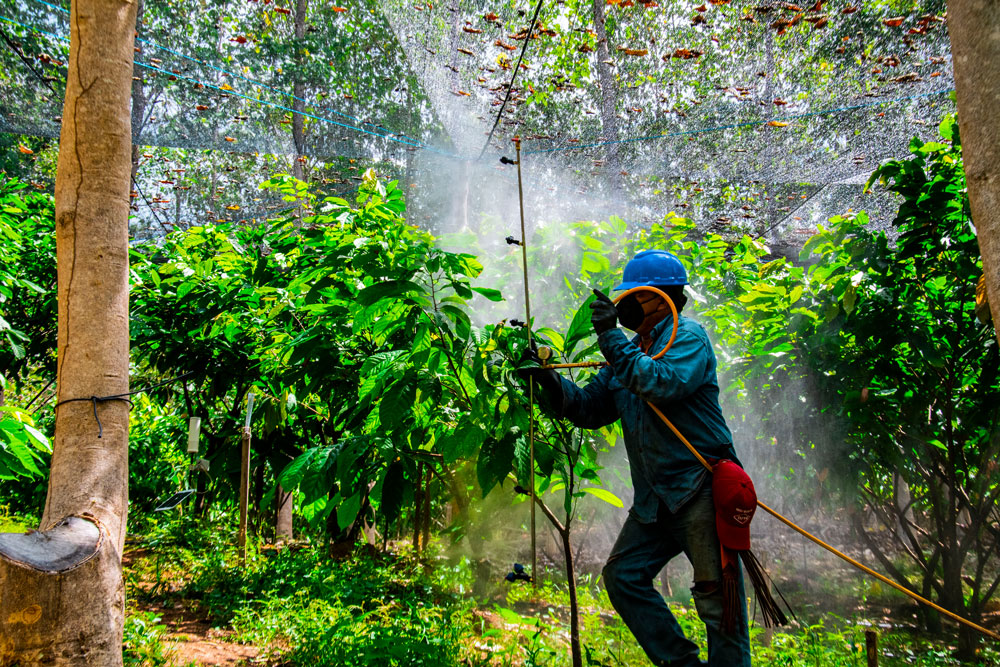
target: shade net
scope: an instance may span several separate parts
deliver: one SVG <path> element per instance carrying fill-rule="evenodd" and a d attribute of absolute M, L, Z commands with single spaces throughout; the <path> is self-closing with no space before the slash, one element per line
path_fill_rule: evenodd
<path fill-rule="evenodd" d="M 139 26 L 133 92 L 133 141 L 142 147 L 134 197 L 135 227 L 143 235 L 215 220 L 262 220 L 287 204 L 255 187 L 275 171 L 302 174 L 330 194 L 350 195 L 367 167 L 402 183 L 413 220 L 438 232 L 511 230 L 517 215 L 517 170 L 498 159 L 515 156 L 512 138 L 521 137 L 525 208 L 530 225 L 620 215 L 636 226 L 649 224 L 672 212 L 695 219 L 702 229 L 728 234 L 750 233 L 792 248 L 830 216 L 864 208 L 883 226 L 891 220 L 895 202 L 883 192 L 864 193 L 863 185 L 878 163 L 907 155 L 911 138 L 931 139 L 943 114 L 954 110 L 953 81 L 944 2 L 823 2 L 803 4 L 709 0 L 702 2 L 543 1 L 534 30 L 528 33 L 536 3 L 470 1 L 376 2 L 181 2 L 146 0 Z M 0 132 L 58 137 L 68 51 L 69 5 L 32 0 L 0 0 L 3 34 Z"/>

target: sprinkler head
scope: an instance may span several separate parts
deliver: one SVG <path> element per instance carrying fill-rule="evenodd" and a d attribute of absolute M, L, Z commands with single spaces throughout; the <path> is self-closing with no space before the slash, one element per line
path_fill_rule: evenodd
<path fill-rule="evenodd" d="M 514 165 L 518 164 L 518 162 L 509 158 L 505 157 L 507 156 L 502 156 L 499 161 L 503 164 L 507 164 Z"/>
<path fill-rule="evenodd" d="M 521 245 L 521 241 L 520 241 L 509 235 L 510 236 L 507 236 L 505 240 L 508 245 L 516 245 L 520 246 Z"/>
<path fill-rule="evenodd" d="M 539 346 L 537 353 L 538 357 L 544 362 L 548 361 L 553 355 L 553 352 L 551 348 L 547 346 Z"/>
<path fill-rule="evenodd" d="M 517 319 L 511 319 L 510 322 L 511 326 L 516 327 L 522 327 L 526 326 L 526 323 Z"/>
<path fill-rule="evenodd" d="M 525 581 L 529 582 L 533 579 L 525 571 L 524 566 L 519 563 L 514 563 L 513 570 L 505 575 L 505 580 L 509 582 L 520 581 Z"/>

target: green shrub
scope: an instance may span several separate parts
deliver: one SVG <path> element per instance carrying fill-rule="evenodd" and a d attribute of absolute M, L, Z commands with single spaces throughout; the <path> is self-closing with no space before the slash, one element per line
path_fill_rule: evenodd
<path fill-rule="evenodd" d="M 167 627 L 160 623 L 160 619 L 154 612 L 130 612 L 125 618 L 123 645 L 123 662 L 125 667 L 165 667 L 171 664 L 170 651 L 164 646 L 163 641 L 167 634 Z"/>

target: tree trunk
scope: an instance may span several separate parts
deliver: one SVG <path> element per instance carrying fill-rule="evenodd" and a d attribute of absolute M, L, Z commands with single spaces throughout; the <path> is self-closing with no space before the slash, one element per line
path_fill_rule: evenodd
<path fill-rule="evenodd" d="M 428 464 L 425 480 L 423 499 L 423 547 L 425 551 L 429 545 L 431 518 L 431 484 L 432 478 L 430 464 Z"/>
<path fill-rule="evenodd" d="M 131 95 L 131 128 L 133 140 L 131 155 L 131 179 L 136 182 L 138 173 L 139 159 L 141 152 L 141 147 L 138 141 L 141 135 L 146 105 L 146 98 L 144 88 L 143 69 L 136 64 L 133 68 L 133 75 Z M 144 14 L 144 0 L 136 0 L 136 34 L 138 34 Z"/>
<path fill-rule="evenodd" d="M 304 101 L 305 87 L 302 71 L 304 64 L 304 48 L 302 44 L 305 34 L 305 29 L 307 6 L 307 0 L 296 0 L 295 21 L 294 25 L 296 52 L 295 56 L 296 64 L 296 79 L 293 85 L 293 100 L 292 107 L 295 111 L 292 120 L 292 129 L 295 154 L 293 161 L 293 176 L 300 180 L 304 180 L 304 118 L 303 114 L 305 107 Z M 299 213 L 300 217 L 302 213 L 301 207 Z"/>
<path fill-rule="evenodd" d="M 120 665 L 124 612 L 121 555 L 126 531 L 129 403 L 121 399 L 98 402 L 68 400 L 127 393 L 129 384 L 128 275 L 128 227 L 131 136 L 130 103 L 136 4 L 122 0 L 74 0 L 71 7 L 71 43 L 55 190 L 58 276 L 58 397 L 53 454 L 46 504 L 38 533 L 0 535 L 0 665 Z"/>
<path fill-rule="evenodd" d="M 277 507 L 275 529 L 275 538 L 276 542 L 285 541 L 289 541 L 294 538 L 293 527 L 293 496 L 292 492 L 285 492 L 281 485 L 277 484 L 276 501 Z"/>
<path fill-rule="evenodd" d="M 570 637 L 572 661 L 573 667 L 582 667 L 582 656 L 580 640 L 579 615 L 574 561 L 570 538 L 570 531 L 568 527 L 559 531 L 563 546 L 570 606 Z M 535 576 L 534 571 L 531 576 Z"/>
<path fill-rule="evenodd" d="M 423 464 L 417 463 L 417 478 L 415 488 L 413 523 L 412 550 L 415 556 L 419 557 L 421 549 L 420 540 L 422 519 L 422 494 Z"/>
<path fill-rule="evenodd" d="M 605 22 L 605 0 L 593 0 L 594 27 L 597 34 L 596 64 L 600 88 L 601 100 L 600 112 L 603 130 L 603 139 L 608 142 L 616 142 L 619 138 L 617 110 L 617 86 L 614 74 L 611 70 Z M 619 143 L 609 143 L 605 146 L 606 152 L 606 161 L 605 170 L 612 188 L 612 195 L 619 196 L 622 191 L 621 166 L 619 154 Z"/>
<path fill-rule="evenodd" d="M 950 0 L 948 4 L 948 27 L 951 40 L 960 132 L 972 215 L 983 260 L 987 294 L 997 337 L 1000 342 L 1000 267 L 1000 144 L 997 140 L 996 110 L 1000 105 L 1000 4 L 993 0 Z"/>

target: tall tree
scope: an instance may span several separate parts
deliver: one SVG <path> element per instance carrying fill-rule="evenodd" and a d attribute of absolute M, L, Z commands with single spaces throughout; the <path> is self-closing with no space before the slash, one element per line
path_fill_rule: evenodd
<path fill-rule="evenodd" d="M 1000 4 L 992 0 L 952 0 L 948 5 L 948 26 L 952 47 L 953 64 L 965 169 L 971 209 L 983 262 L 986 290 L 994 323 L 1000 323 L 1000 144 L 996 139 L 996 110 L 1000 102 Z M 1000 342 L 1000 327 L 996 327 L 997 338 Z"/>
<path fill-rule="evenodd" d="M 58 401 L 54 447 L 46 506 L 38 531 L 0 536 L 0 663 L 27 665 L 56 664 L 120 665 L 124 606 L 120 558 L 126 532 L 128 403 L 121 399 L 98 401 L 90 397 L 119 395 L 128 391 L 129 351 L 128 306 L 128 224 L 131 159 L 130 103 L 136 4 L 127 0 L 74 0 L 71 7 L 71 44 L 55 191 L 58 271 Z"/>
<path fill-rule="evenodd" d="M 600 112 L 603 129 L 603 140 L 607 142 L 606 149 L 606 172 L 614 194 L 620 194 L 622 185 L 620 173 L 621 167 L 619 156 L 619 125 L 617 113 L 618 86 L 614 74 L 611 69 L 611 63 L 606 25 L 605 4 L 604 0 L 593 0 L 593 12 L 594 28 L 597 35 L 596 64 L 598 72 L 600 95 Z"/>

